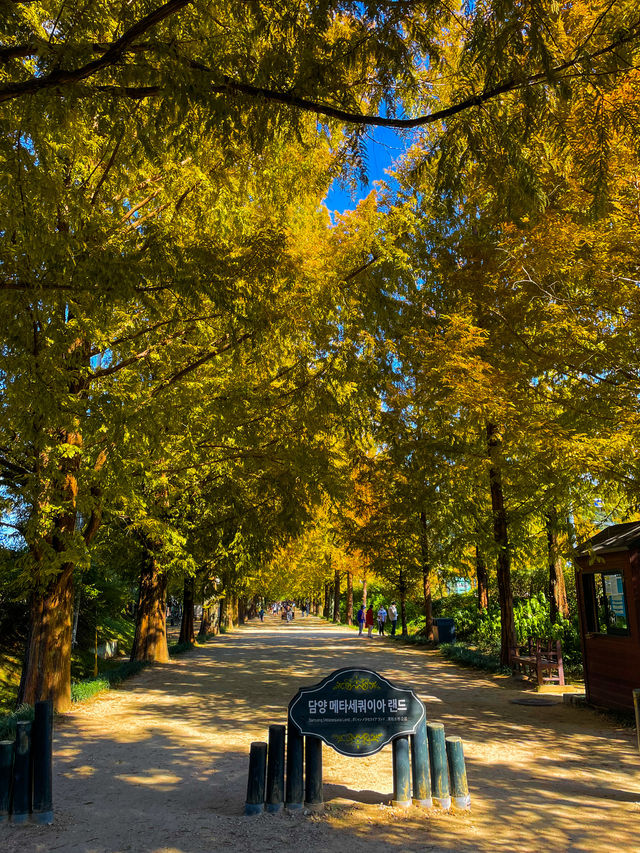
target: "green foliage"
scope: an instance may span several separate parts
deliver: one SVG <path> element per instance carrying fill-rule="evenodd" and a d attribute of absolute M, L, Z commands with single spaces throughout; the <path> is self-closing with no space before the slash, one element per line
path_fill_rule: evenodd
<path fill-rule="evenodd" d="M 514 602 L 514 616 L 517 643 L 522 644 L 530 637 L 542 639 L 558 639 L 562 642 L 563 659 L 567 668 L 577 673 L 582 666 L 582 655 L 577 620 L 565 619 L 559 615 L 555 623 L 550 622 L 549 602 L 543 593 L 539 593 L 533 597 Z M 478 611 L 476 595 L 471 592 L 460 595 L 452 595 L 437 601 L 434 610 L 435 614 L 451 617 L 455 622 L 457 639 L 478 647 L 480 654 L 496 655 L 500 650 L 501 625 L 499 609 L 494 605 L 483 612 Z"/>
<path fill-rule="evenodd" d="M 501 672 L 506 674 L 511 671 L 501 666 L 500 659 L 498 654 L 487 654 L 463 644 L 453 643 L 455 644 L 441 644 L 439 648 L 443 655 L 448 659 L 470 666 L 492 672 Z"/>
<path fill-rule="evenodd" d="M 109 689 L 110 683 L 108 679 L 102 677 L 90 680 L 77 682 L 72 682 L 71 687 L 71 694 L 72 702 L 81 702 L 87 700 L 97 694 Z"/>
<path fill-rule="evenodd" d="M 72 702 L 80 702 L 90 698 L 98 693 L 118 685 L 127 679 L 143 670 L 149 663 L 142 661 L 126 661 L 106 670 L 97 677 L 75 682 L 71 684 Z"/>
<path fill-rule="evenodd" d="M 9 740 L 15 738 L 15 723 L 21 721 L 33 721 L 34 717 L 34 710 L 32 706 L 28 705 L 20 705 L 14 712 L 0 716 L 0 740 Z"/>
<path fill-rule="evenodd" d="M 171 656 L 178 656 L 187 652 L 191 651 L 195 646 L 195 644 L 190 642 L 183 642 L 181 643 L 176 643 L 169 646 L 169 652 Z"/>

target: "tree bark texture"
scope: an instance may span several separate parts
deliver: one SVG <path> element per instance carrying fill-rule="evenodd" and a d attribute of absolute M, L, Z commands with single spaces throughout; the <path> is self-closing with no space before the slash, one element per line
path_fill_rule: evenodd
<path fill-rule="evenodd" d="M 567 598 L 565 582 L 558 540 L 558 532 L 559 520 L 557 511 L 554 506 L 545 516 L 548 550 L 550 617 L 552 623 L 556 621 L 558 614 L 568 619 L 569 613 L 569 607 Z"/>
<path fill-rule="evenodd" d="M 353 576 L 351 572 L 347 570 L 347 590 L 346 613 L 346 623 L 349 625 L 353 623 Z"/>
<path fill-rule="evenodd" d="M 328 619 L 330 614 L 329 606 L 330 600 L 330 583 L 326 580 L 324 587 L 324 594 L 323 617 Z"/>
<path fill-rule="evenodd" d="M 198 641 L 202 642 L 205 641 L 208 635 L 212 630 L 211 608 L 203 606 L 202 615 L 199 630 L 197 637 Z"/>
<path fill-rule="evenodd" d="M 426 513 L 424 510 L 420 512 L 420 536 L 421 558 L 423 601 L 425 621 L 425 636 L 430 640 L 434 640 L 432 605 L 432 595 L 427 534 L 427 524 Z"/>
<path fill-rule="evenodd" d="M 180 633 L 179 636 L 179 643 L 195 643 L 194 612 L 194 597 L 195 579 L 191 577 L 184 578 L 183 597 L 183 608 Z"/>
<path fill-rule="evenodd" d="M 159 568 L 156 557 L 151 549 L 145 548 L 145 557 L 141 571 L 134 640 L 130 657 L 131 661 L 146 661 L 160 663 L 168 662 L 169 658 L 166 629 L 166 593 L 167 577 Z"/>
<path fill-rule="evenodd" d="M 32 705 L 39 701 L 52 700 L 56 712 L 66 712 L 71 706 L 71 650 L 73 603 L 73 563 L 66 563 L 44 593 L 33 593 L 30 613 L 30 628 L 18 697 L 18 704 L 26 703 Z"/>
<path fill-rule="evenodd" d="M 336 569 L 334 572 L 334 590 L 333 613 L 333 623 L 340 623 L 340 599 L 341 595 L 340 586 L 341 581 L 340 572 Z"/>
<path fill-rule="evenodd" d="M 476 559 L 477 596 L 478 611 L 487 611 L 488 605 L 488 573 L 486 564 L 482 552 L 477 544 L 475 549 Z"/>
<path fill-rule="evenodd" d="M 71 659 L 74 599 L 73 578 L 75 563 L 68 561 L 61 564 L 56 574 L 42 590 L 36 587 L 31 598 L 29 633 L 18 694 L 18 703 L 33 704 L 37 701 L 51 700 L 56 711 L 61 712 L 69 709 L 71 702 Z M 46 542 L 62 560 L 70 540 L 74 535 L 77 516 L 76 500 L 78 489 L 77 475 L 80 464 L 80 453 L 64 457 L 56 474 L 54 486 L 60 501 L 60 510 L 53 523 L 53 529 Z M 58 437 L 60 444 L 82 449 L 82 435 L 77 431 L 61 429 Z M 42 564 L 43 558 L 38 543 L 30 548 L 38 566 Z M 40 511 L 47 509 L 47 502 L 43 500 Z M 69 390 L 78 391 L 74 385 Z"/>
<path fill-rule="evenodd" d="M 401 631 L 401 636 L 407 636 L 408 632 L 407 628 L 406 615 L 407 587 L 403 570 L 400 567 L 399 578 L 400 611 Z"/>
<path fill-rule="evenodd" d="M 489 476 L 491 496 L 494 540 L 498 549 L 497 568 L 498 591 L 501 617 L 501 640 L 500 661 L 503 666 L 509 666 L 510 648 L 515 645 L 515 629 L 513 607 L 513 600 L 510 571 L 511 567 L 507 517 L 505 507 L 500 464 L 500 438 L 497 426 L 492 423 L 487 423 L 486 432 L 488 456 L 490 461 Z"/>

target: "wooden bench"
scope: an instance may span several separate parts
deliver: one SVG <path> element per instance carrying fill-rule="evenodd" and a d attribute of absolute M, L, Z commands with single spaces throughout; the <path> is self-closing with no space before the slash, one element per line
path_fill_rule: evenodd
<path fill-rule="evenodd" d="M 529 637 L 524 646 L 515 646 L 510 649 L 510 664 L 515 672 L 525 672 L 530 675 L 534 675 L 539 686 L 546 683 L 565 685 L 561 644 L 560 640 L 544 640 Z"/>

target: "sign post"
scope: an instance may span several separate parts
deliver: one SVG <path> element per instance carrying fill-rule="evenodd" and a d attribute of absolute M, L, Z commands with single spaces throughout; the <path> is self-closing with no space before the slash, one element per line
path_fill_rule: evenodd
<path fill-rule="evenodd" d="M 284 784 L 284 726 L 270 726 L 267 771 L 266 811 L 279 811 L 284 804 L 291 810 L 301 809 L 304 789 L 304 807 L 311 811 L 323 809 L 322 776 L 322 742 L 343 755 L 357 757 L 373 755 L 391 742 L 393 747 L 393 806 L 408 807 L 411 803 L 430 808 L 433 803 L 447 809 L 453 804 L 458 808 L 469 808 L 469 797 L 460 738 L 450 738 L 446 747 L 443 724 L 427 724 L 424 704 L 410 688 L 396 686 L 379 674 L 366 668 L 343 668 L 334 672 L 315 685 L 301 688 L 289 704 L 286 767 L 286 790 Z M 246 814 L 256 814 L 253 798 L 247 796 Z M 254 775 L 264 780 L 264 768 L 253 772 L 250 765 L 250 784 Z"/>
<path fill-rule="evenodd" d="M 302 735 L 319 738 L 338 752 L 347 756 L 360 757 L 375 754 L 397 737 L 414 733 L 418 725 L 425 717 L 424 705 L 411 689 L 397 687 L 372 670 L 344 668 L 334 672 L 317 685 L 300 689 L 289 705 L 289 716 Z"/>

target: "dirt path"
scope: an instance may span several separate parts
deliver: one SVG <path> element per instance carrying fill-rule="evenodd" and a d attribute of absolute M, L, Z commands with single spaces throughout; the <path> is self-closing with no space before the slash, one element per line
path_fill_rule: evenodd
<path fill-rule="evenodd" d="M 165 666 L 146 671 L 116 690 L 78 708 L 57 725 L 55 741 L 55 826 L 0 827 L 0 847 L 5 853 L 60 850 L 66 853 L 202 853 L 210 851 L 295 851 L 333 853 L 447 851 L 558 851 L 640 851 L 640 763 L 633 730 L 619 728 L 592 711 L 556 704 L 550 707 L 521 706 L 510 702 L 522 694 L 509 679 L 493 678 L 444 662 L 436 652 L 396 646 L 309 618 L 287 626 L 274 618 L 242 627 Z M 325 816 L 267 815 L 249 818 L 243 815 L 249 747 L 252 740 L 265 740 L 269 722 L 286 722 L 286 705 L 301 685 L 315 683 L 339 666 L 364 665 L 398 683 L 411 684 L 427 705 L 428 718 L 445 724 L 446 733 L 463 736 L 472 798 L 472 812 L 452 814 L 411 808 L 405 812 L 388 807 L 392 786 L 390 746 L 366 759 L 345 759 L 324 746 Z"/>

